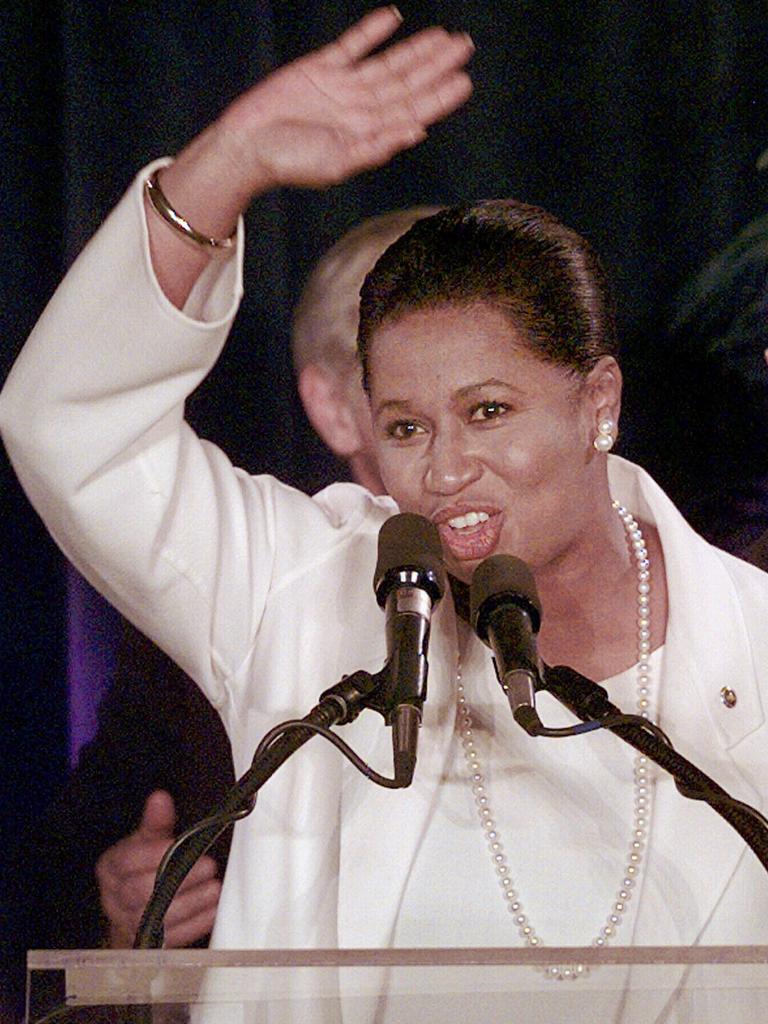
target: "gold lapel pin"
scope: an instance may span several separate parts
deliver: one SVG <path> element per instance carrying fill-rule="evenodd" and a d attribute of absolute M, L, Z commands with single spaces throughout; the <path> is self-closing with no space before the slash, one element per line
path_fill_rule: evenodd
<path fill-rule="evenodd" d="M 723 704 L 726 708 L 733 708 L 737 702 L 737 696 L 734 690 L 725 686 L 720 689 L 720 697 Z"/>

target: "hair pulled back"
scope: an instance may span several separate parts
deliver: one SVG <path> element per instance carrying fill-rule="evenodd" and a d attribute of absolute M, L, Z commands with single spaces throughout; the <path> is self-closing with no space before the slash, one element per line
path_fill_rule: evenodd
<path fill-rule="evenodd" d="M 448 305 L 466 307 L 481 301 L 500 310 L 536 354 L 579 375 L 586 375 L 602 355 L 617 355 L 613 305 L 607 280 L 596 254 L 586 240 L 541 208 L 510 199 L 483 201 L 451 207 L 419 221 L 384 252 L 366 278 L 361 293 L 358 347 L 365 389 L 369 390 L 369 353 L 372 337 L 381 325 L 415 310 Z"/>

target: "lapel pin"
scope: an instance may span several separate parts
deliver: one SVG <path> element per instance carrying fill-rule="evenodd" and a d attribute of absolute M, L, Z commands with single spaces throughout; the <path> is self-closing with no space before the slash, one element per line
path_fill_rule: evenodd
<path fill-rule="evenodd" d="M 720 691 L 720 697 L 723 704 L 726 708 L 733 708 L 737 702 L 737 696 L 734 690 L 728 687 L 722 687 Z"/>

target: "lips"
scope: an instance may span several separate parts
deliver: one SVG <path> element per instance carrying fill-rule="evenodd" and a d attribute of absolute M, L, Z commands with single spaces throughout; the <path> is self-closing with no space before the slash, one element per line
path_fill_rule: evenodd
<path fill-rule="evenodd" d="M 486 506 L 468 506 L 444 509 L 434 517 L 445 551 L 458 561 L 483 560 L 494 552 L 498 544 L 504 520 L 503 514 L 499 509 Z M 468 523 L 472 525 L 451 526 L 449 521 Z M 471 513 L 485 513 L 481 518 Z"/>

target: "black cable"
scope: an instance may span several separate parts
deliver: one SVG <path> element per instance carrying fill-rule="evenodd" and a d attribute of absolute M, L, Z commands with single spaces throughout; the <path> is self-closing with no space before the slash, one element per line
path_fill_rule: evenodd
<path fill-rule="evenodd" d="M 165 854 L 157 873 L 154 889 L 141 920 L 133 948 L 161 948 L 163 940 L 163 921 L 170 903 L 190 869 L 226 828 L 252 812 L 258 790 L 289 757 L 315 734 L 321 735 L 330 742 L 366 777 L 378 785 L 392 789 L 401 788 L 406 783 L 397 776 L 391 779 L 378 773 L 327 726 L 351 719 L 354 715 L 337 696 L 320 702 L 304 719 L 287 721 L 273 728 L 262 739 L 254 755 L 251 766 L 229 791 L 217 810 L 181 835 Z"/>
<path fill-rule="evenodd" d="M 169 905 L 192 866 L 227 827 L 250 814 L 256 804 L 256 792 L 288 757 L 314 735 L 321 735 L 330 742 L 366 777 L 378 785 L 389 789 L 401 788 L 404 784 L 400 779 L 382 776 L 369 765 L 342 739 L 326 726 L 350 719 L 350 713 L 341 700 L 324 700 L 303 719 L 288 720 L 276 726 L 263 737 L 253 757 L 251 767 L 228 792 L 217 810 L 182 833 L 167 850 L 158 868 L 154 889 L 137 932 L 134 948 L 161 948 L 163 938 L 162 922 Z M 78 1008 L 61 1003 L 33 1024 L 56 1024 L 70 1019 Z M 290 742 L 281 743 L 291 733 L 295 733 Z M 137 1021 L 142 1013 L 137 1009 Z"/>
<path fill-rule="evenodd" d="M 314 735 L 312 730 L 305 728 L 300 731 L 296 729 L 290 740 L 286 737 L 266 749 L 263 756 L 255 758 L 250 768 L 229 790 L 216 813 L 209 816 L 210 824 L 192 829 L 192 834 L 168 861 L 161 876 L 157 876 L 154 889 L 141 920 L 133 948 L 161 948 L 163 941 L 163 921 L 169 905 L 192 866 L 232 821 L 252 810 L 256 791 L 290 755 Z M 331 725 L 340 718 L 341 708 L 331 701 L 317 706 L 307 717 L 314 724 Z"/>
<path fill-rule="evenodd" d="M 546 727 L 540 720 L 534 709 L 526 705 L 522 705 L 514 711 L 515 720 L 533 737 L 556 738 L 567 738 L 584 734 L 604 728 L 611 728 L 616 725 L 639 725 L 658 737 L 660 741 L 671 747 L 671 743 L 660 727 L 638 715 L 618 713 L 605 719 L 590 719 L 577 725 L 564 727 Z"/>
<path fill-rule="evenodd" d="M 267 733 L 261 742 L 257 751 L 256 757 L 260 756 L 264 751 L 270 747 L 273 740 L 293 729 L 309 729 L 322 736 L 330 742 L 365 776 L 378 785 L 390 789 L 402 788 L 402 783 L 395 779 L 380 775 L 370 766 L 340 737 L 335 733 L 326 728 L 308 723 L 304 720 L 288 720 Z"/>
<path fill-rule="evenodd" d="M 675 750 L 668 738 L 657 726 L 640 716 L 626 716 L 609 701 L 606 690 L 567 666 L 545 667 L 543 687 L 585 722 L 596 721 L 617 735 L 673 776 L 680 794 L 688 798 L 705 801 L 739 833 L 768 871 L 768 823 L 761 813 L 744 802 L 735 799 L 713 780 Z"/>
<path fill-rule="evenodd" d="M 378 773 L 369 765 L 342 739 L 338 735 L 323 727 L 303 720 L 288 720 L 271 729 L 264 737 L 258 747 L 252 763 L 256 762 L 281 736 L 294 729 L 308 730 L 322 736 L 338 748 L 343 755 L 366 777 L 378 785 L 391 789 L 402 788 L 402 783 L 395 778 L 391 779 Z M 194 836 L 206 829 L 218 829 L 217 836 L 228 826 L 249 815 L 255 805 L 255 795 L 250 805 L 230 813 L 215 811 L 207 817 L 195 823 L 182 833 L 166 851 L 158 867 L 156 885 L 160 882 L 170 862 L 181 847 Z M 236 785 L 240 785 L 248 776 L 243 776 Z"/>

